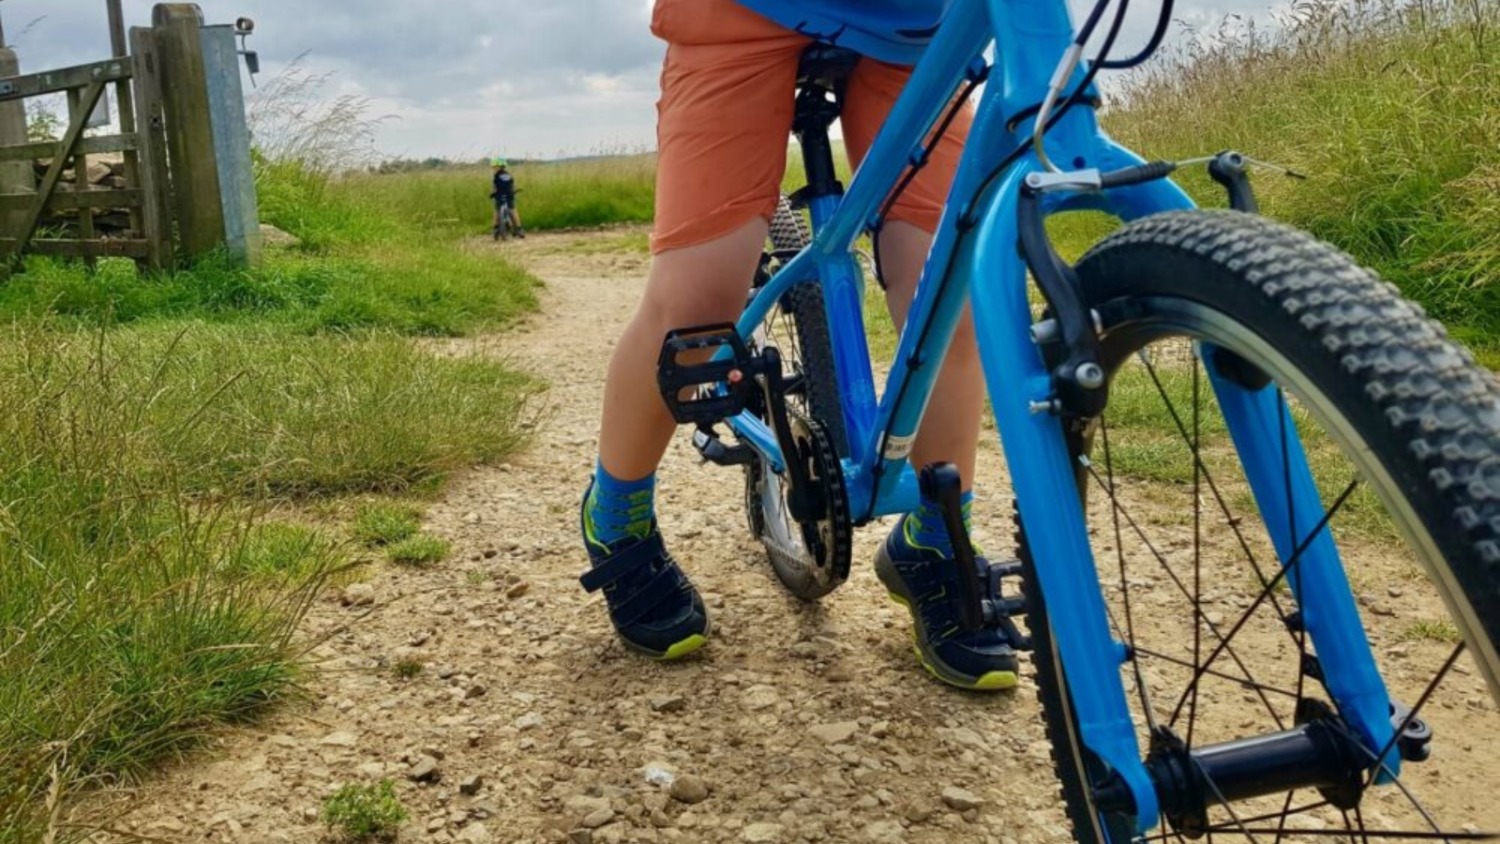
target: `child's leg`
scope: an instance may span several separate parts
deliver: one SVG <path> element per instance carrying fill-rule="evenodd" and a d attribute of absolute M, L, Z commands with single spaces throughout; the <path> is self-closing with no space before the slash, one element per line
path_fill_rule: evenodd
<path fill-rule="evenodd" d="M 636 480 L 654 472 L 676 427 L 655 387 L 656 366 L 665 334 L 673 329 L 733 320 L 742 310 L 774 210 L 784 172 L 797 64 L 807 39 L 773 24 L 731 0 L 657 0 L 652 30 L 669 43 L 658 110 L 659 155 L 656 218 L 652 241 L 654 258 L 644 299 L 618 345 L 608 373 L 600 447 L 602 468 L 616 479 Z"/>
<path fill-rule="evenodd" d="M 924 501 L 917 511 L 904 518 L 877 554 L 876 574 L 893 596 L 911 610 L 918 650 L 925 667 L 945 682 L 968 689 L 997 690 L 1016 686 L 1018 663 L 1013 644 L 998 627 L 989 627 L 970 633 L 957 628 L 962 611 L 950 537 L 936 502 Z M 956 120 L 931 157 L 930 162 L 896 203 L 877 243 L 888 286 L 888 305 L 898 327 L 904 325 L 971 123 L 967 112 Z M 911 459 L 918 466 L 940 461 L 955 463 L 963 477 L 966 505 L 971 498 L 984 392 L 972 321 L 966 313 L 959 326 L 932 395 L 931 412 L 924 418 Z M 860 161 L 909 78 L 910 70 L 867 60 L 863 61 L 851 80 L 844 126 L 852 159 Z"/>
<path fill-rule="evenodd" d="M 918 467 L 941 461 L 954 463 L 961 472 L 965 491 L 972 490 L 984 399 L 983 380 L 971 314 L 966 311 L 960 323 L 933 392 L 931 407 L 936 411 L 925 417 L 910 459 Z M 886 224 L 879 238 L 878 245 L 888 287 L 887 296 L 888 307 L 898 330 L 904 326 L 924 264 L 931 247 L 933 234 L 897 218 Z"/>
<path fill-rule="evenodd" d="M 877 241 L 885 277 L 889 310 L 897 327 L 903 326 L 915 292 L 972 120 L 967 110 L 952 125 L 925 168 L 897 202 Z M 984 395 L 982 375 L 971 316 L 963 316 L 931 400 L 935 411 L 925 418 L 912 454 L 912 463 L 918 467 L 941 461 L 954 463 L 962 473 L 966 490 L 972 488 Z M 851 81 L 844 122 L 850 156 L 858 166 L 910 75 L 910 69 L 867 60 L 862 62 Z"/>
<path fill-rule="evenodd" d="M 806 39 L 769 22 L 731 0 L 657 0 L 652 30 L 669 43 L 659 105 L 659 151 L 656 220 L 651 246 L 655 255 L 642 301 L 617 346 L 607 374 L 598 466 L 581 518 L 593 568 L 584 578 L 586 588 L 605 590 L 614 625 L 626 644 L 661 658 L 676 658 L 700 646 L 709 630 L 705 611 L 694 589 L 667 554 L 654 523 L 654 473 L 676 427 L 656 387 L 656 366 L 665 335 L 673 329 L 732 321 L 742 310 L 765 239 L 784 170 L 797 63 Z"/>
<path fill-rule="evenodd" d="M 758 215 L 728 234 L 704 243 L 658 254 L 653 261 L 645 295 L 635 315 L 617 344 L 606 382 L 603 423 L 600 434 L 600 463 L 611 476 L 625 480 L 640 479 L 654 472 L 677 427 L 655 386 L 656 369 L 663 339 L 670 329 L 733 321 L 743 309 L 759 255 L 767 237 L 768 224 Z"/>

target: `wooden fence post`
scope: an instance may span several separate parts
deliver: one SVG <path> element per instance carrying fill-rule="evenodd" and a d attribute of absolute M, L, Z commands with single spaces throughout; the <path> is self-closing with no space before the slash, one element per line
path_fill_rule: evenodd
<path fill-rule="evenodd" d="M 24 145 L 29 140 L 24 100 L 0 102 L 0 146 Z M 17 194 L 34 192 L 36 188 L 36 179 L 31 163 L 26 161 L 0 162 L 0 194 Z M 26 218 L 25 210 L 18 208 L 0 215 L 0 237 L 14 238 L 19 237 L 19 230 Z M 20 75 L 20 64 L 15 50 L 0 45 L 0 79 Z"/>
<path fill-rule="evenodd" d="M 129 59 L 129 49 L 122 5 L 122 0 L 107 0 L 107 10 L 112 54 L 114 58 Z M 134 104 L 133 87 L 132 82 L 122 81 L 115 85 L 115 96 L 119 111 L 119 120 L 122 133 L 140 133 L 141 127 L 137 120 Z M 126 184 L 138 188 L 141 184 L 138 148 L 123 152 L 123 173 Z M 145 216 L 142 207 L 129 208 L 130 227 L 137 237 L 146 239 Z M 149 257 L 144 260 L 144 265 L 153 269 L 157 268 L 158 262 Z"/>
<path fill-rule="evenodd" d="M 206 255 L 224 246 L 224 212 L 221 197 L 213 128 L 211 124 L 201 30 L 204 18 L 196 3 L 162 3 L 153 9 L 154 34 L 168 129 L 166 133 L 170 151 L 173 193 L 182 250 L 190 259 Z"/>
<path fill-rule="evenodd" d="M 142 235 L 147 242 L 147 263 L 153 270 L 174 266 L 172 195 L 169 173 L 165 110 L 160 61 L 154 31 L 148 28 L 133 28 L 129 35 L 133 67 L 134 105 L 137 133 L 140 186 L 142 190 Z"/>

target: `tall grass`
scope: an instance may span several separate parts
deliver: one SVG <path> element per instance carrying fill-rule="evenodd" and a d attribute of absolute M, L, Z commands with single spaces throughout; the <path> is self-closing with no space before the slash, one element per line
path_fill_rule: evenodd
<path fill-rule="evenodd" d="M 1269 32 L 1246 26 L 1206 34 L 1146 66 L 1129 86 L 1125 101 L 1108 113 L 1104 123 L 1119 139 L 1153 157 L 1181 158 L 1232 147 L 1309 175 L 1308 181 L 1293 181 L 1263 170 L 1256 178 L 1266 211 L 1339 245 L 1401 287 L 1469 342 L 1492 346 L 1500 335 L 1500 88 L 1493 83 L 1500 75 L 1500 6 L 1475 0 L 1305 0 L 1292 7 L 1280 29 Z M 1222 205 L 1221 191 L 1203 179 L 1188 178 L 1188 187 L 1203 200 Z"/>
<path fill-rule="evenodd" d="M 88 333 L 18 322 L 0 334 L 0 400 L 10 410 L 0 417 L 0 640 L 0 842 L 36 842 L 47 790 L 125 778 L 189 746 L 211 726 L 246 718 L 286 695 L 298 673 L 293 634 L 309 599 L 344 553 L 335 541 L 306 526 L 262 521 L 264 506 L 291 497 L 406 491 L 428 486 L 445 473 L 503 456 L 521 444 L 531 382 L 488 361 L 436 358 L 398 337 L 298 336 L 272 326 L 216 326 L 198 323 Z"/>
<path fill-rule="evenodd" d="M 517 205 L 525 226 L 532 231 L 651 221 L 654 215 L 655 155 L 629 155 L 555 162 L 522 163 L 513 168 L 519 190 Z M 410 224 L 426 229 L 437 228 L 473 233 L 487 230 L 493 223 L 493 206 L 489 199 L 491 170 L 477 167 L 390 174 L 359 174 L 339 180 L 333 187 L 342 198 L 400 216 Z"/>
<path fill-rule="evenodd" d="M 154 386 L 192 394 L 200 406 L 211 392 L 174 378 L 166 356 L 122 358 L 103 337 L 98 344 L 62 342 L 43 326 L 15 326 L 4 334 L 7 355 L 0 357 L 0 396 L 9 410 L 0 417 L 0 552 L 0 842 L 41 842 L 47 807 L 82 782 L 126 778 L 154 760 L 181 751 L 212 725 L 246 717 L 285 694 L 296 673 L 292 637 L 297 621 L 336 557 L 323 545 L 275 580 L 227 576 L 225 567 L 248 551 L 253 511 L 224 497 L 186 495 L 179 464 L 163 446 L 179 437 L 210 436 L 212 427 L 200 413 L 160 417 Z"/>
<path fill-rule="evenodd" d="M 478 359 L 436 357 L 397 337 L 379 336 L 357 339 L 288 335 L 272 327 L 218 328 L 206 326 L 179 333 L 160 328 L 114 336 L 111 350 L 122 362 L 114 378 L 155 396 L 146 412 L 163 438 L 157 449 L 182 469 L 182 484 L 190 491 L 233 491 L 256 497 L 319 496 L 373 492 L 398 493 L 425 486 L 453 471 L 504 457 L 524 443 L 528 403 L 538 384 L 496 363 Z M 176 434 L 179 420 L 191 417 L 197 424 Z M 132 361 L 163 361 L 150 371 Z"/>

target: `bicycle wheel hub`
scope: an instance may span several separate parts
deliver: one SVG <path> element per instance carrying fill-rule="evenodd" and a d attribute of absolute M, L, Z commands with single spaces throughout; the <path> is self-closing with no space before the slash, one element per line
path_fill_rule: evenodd
<path fill-rule="evenodd" d="M 1184 741 L 1165 726 L 1156 730 L 1146 764 L 1164 816 L 1176 832 L 1193 839 L 1209 831 L 1208 807 L 1303 789 L 1315 789 L 1332 805 L 1345 810 L 1358 806 L 1368 781 L 1369 761 L 1374 756 L 1328 707 L 1315 701 L 1305 701 L 1297 726 L 1290 730 L 1189 749 Z M 1095 806 L 1103 813 L 1134 813 L 1134 802 L 1126 785 L 1116 777 L 1095 791 Z"/>

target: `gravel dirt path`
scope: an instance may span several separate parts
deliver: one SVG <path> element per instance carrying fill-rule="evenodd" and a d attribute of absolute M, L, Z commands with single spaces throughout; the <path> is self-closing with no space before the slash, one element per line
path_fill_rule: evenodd
<path fill-rule="evenodd" d="M 540 236 L 505 248 L 546 282 L 541 311 L 527 324 L 503 335 L 440 343 L 438 354 L 500 356 L 552 384 L 534 447 L 508 465 L 476 469 L 456 479 L 429 512 L 427 528 L 454 542 L 452 558 L 428 571 L 381 570 L 373 576 L 374 605 L 349 608 L 332 595 L 308 619 L 308 635 L 330 638 L 315 651 L 322 668 L 310 680 L 311 700 L 252 730 L 222 736 L 199 761 L 160 777 L 125 826 L 159 840 L 257 843 L 318 841 L 325 831 L 317 815 L 326 797 L 343 783 L 393 779 L 412 816 L 400 840 L 442 842 L 949 842 L 1043 842 L 1067 838 L 1029 676 L 1015 693 L 983 697 L 949 690 L 921 672 L 911 652 L 906 614 L 886 600 L 868 565 L 884 526 L 860 530 L 852 582 L 820 606 L 804 606 L 784 595 L 745 529 L 738 472 L 702 466 L 686 440 L 675 441 L 660 475 L 662 528 L 709 603 L 716 632 L 704 652 L 678 665 L 658 665 L 628 654 L 615 640 L 599 597 L 585 595 L 575 580 L 584 563 L 576 531 L 576 503 L 592 464 L 602 375 L 611 347 L 643 288 L 645 255 L 589 246 L 621 237 L 611 233 Z M 988 440 L 981 451 L 979 541 L 993 549 L 1009 548 L 1009 506 L 998 448 Z M 400 679 L 391 667 L 414 659 L 425 667 L 416 678 Z"/>

